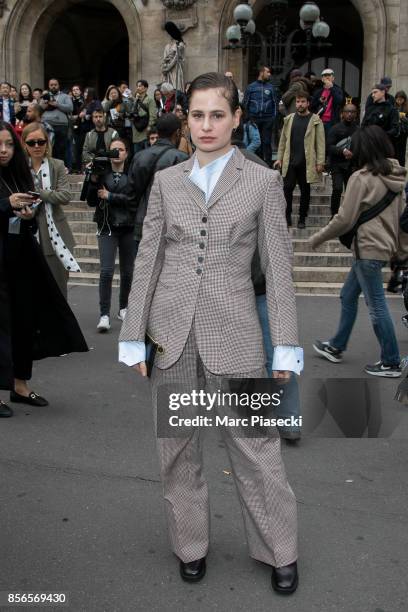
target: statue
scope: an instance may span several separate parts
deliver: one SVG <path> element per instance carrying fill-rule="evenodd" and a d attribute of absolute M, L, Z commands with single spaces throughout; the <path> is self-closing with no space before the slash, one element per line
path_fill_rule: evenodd
<path fill-rule="evenodd" d="M 164 50 L 164 54 L 161 63 L 162 76 L 163 82 L 168 82 L 177 90 L 184 91 L 184 77 L 183 68 L 185 52 L 185 44 L 182 38 L 179 28 L 172 22 L 166 22 L 165 28 L 172 38 L 171 42 L 167 43 Z"/>

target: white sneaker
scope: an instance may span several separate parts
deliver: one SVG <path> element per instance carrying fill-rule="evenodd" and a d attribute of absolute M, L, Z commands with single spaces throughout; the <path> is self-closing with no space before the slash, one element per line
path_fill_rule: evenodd
<path fill-rule="evenodd" d="M 121 308 L 117 316 L 118 320 L 121 320 L 123 322 L 125 318 L 127 310 L 127 308 L 123 308 L 122 310 Z"/>
<path fill-rule="evenodd" d="M 110 328 L 110 323 L 109 316 L 105 315 L 101 316 L 99 322 L 97 326 L 97 330 L 101 333 L 107 332 Z"/>

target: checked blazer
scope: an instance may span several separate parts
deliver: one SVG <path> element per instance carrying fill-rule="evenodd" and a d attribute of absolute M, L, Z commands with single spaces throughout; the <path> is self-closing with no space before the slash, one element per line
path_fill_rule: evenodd
<path fill-rule="evenodd" d="M 266 278 L 266 290 L 271 336 L 274 345 L 298 345 L 296 310 L 292 271 L 292 249 L 285 219 L 286 206 L 279 173 L 247 160 L 237 148 L 226 165 L 207 203 L 204 194 L 189 178 L 195 158 L 156 173 L 143 229 L 143 236 L 135 263 L 133 280 L 126 317 L 121 330 L 120 341 L 144 341 L 146 330 L 165 350 L 156 356 L 155 365 L 163 369 L 169 368 L 180 358 L 193 323 L 199 354 L 207 369 L 216 374 L 228 374 L 253 370 L 265 366 L 262 335 L 251 277 L 251 261 L 258 244 L 262 268 Z"/>

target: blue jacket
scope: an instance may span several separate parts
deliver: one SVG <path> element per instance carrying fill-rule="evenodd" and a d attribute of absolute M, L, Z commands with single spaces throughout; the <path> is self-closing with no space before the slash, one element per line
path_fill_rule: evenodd
<path fill-rule="evenodd" d="M 276 115 L 276 106 L 277 108 L 275 91 L 272 83 L 258 80 L 249 84 L 245 92 L 243 103 L 249 117 L 255 119 L 274 119 Z"/>
<path fill-rule="evenodd" d="M 251 122 L 246 122 L 243 127 L 243 142 L 245 146 L 246 150 L 252 151 L 254 154 L 258 150 L 261 145 L 261 140 L 258 127 L 255 123 Z"/>

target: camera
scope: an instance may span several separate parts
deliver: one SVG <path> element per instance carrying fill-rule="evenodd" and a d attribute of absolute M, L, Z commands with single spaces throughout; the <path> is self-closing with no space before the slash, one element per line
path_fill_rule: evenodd
<path fill-rule="evenodd" d="M 44 94 L 43 92 L 42 98 L 43 100 L 48 102 L 50 101 L 54 101 L 55 98 L 54 97 L 50 92 L 45 92 Z"/>
<path fill-rule="evenodd" d="M 119 149 L 114 149 L 109 151 L 103 150 L 97 152 L 90 167 L 86 169 L 85 177 L 80 197 L 80 201 L 86 201 L 90 183 L 96 183 L 98 189 L 103 187 L 102 177 L 111 169 L 110 160 L 119 158 Z M 96 177 L 96 181 L 91 181 L 91 177 Z"/>

